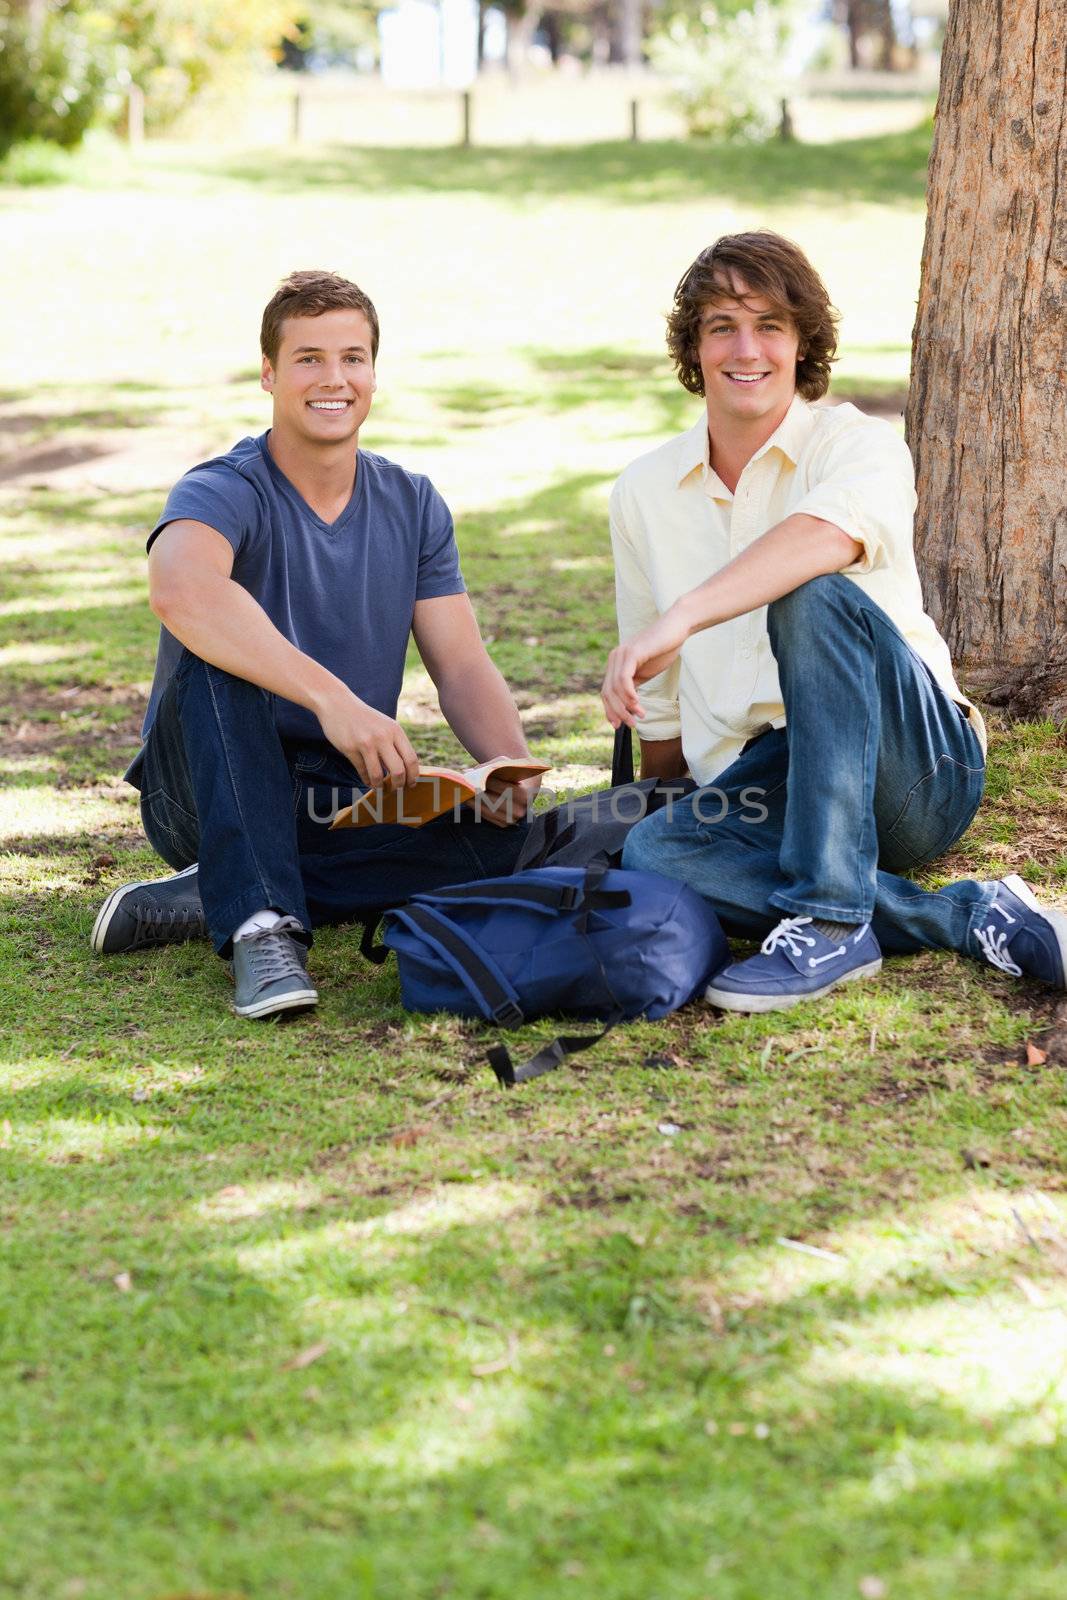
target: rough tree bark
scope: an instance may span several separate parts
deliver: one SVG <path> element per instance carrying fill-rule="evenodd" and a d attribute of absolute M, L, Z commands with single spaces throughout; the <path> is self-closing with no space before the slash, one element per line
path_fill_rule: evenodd
<path fill-rule="evenodd" d="M 954 0 L 942 58 L 941 83 L 928 185 L 929 204 L 906 425 L 919 482 L 916 547 L 928 608 L 944 634 L 966 681 L 983 697 L 1022 715 L 1067 716 L 1067 86 L 1067 18 L 1061 0 Z"/>

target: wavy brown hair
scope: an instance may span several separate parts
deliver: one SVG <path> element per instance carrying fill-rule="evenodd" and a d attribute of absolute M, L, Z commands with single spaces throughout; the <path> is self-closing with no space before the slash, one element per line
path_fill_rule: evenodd
<path fill-rule="evenodd" d="M 372 360 L 376 360 L 379 343 L 379 323 L 375 308 L 369 297 L 354 283 L 336 274 L 320 270 L 299 270 L 291 273 L 282 281 L 263 313 L 260 338 L 262 352 L 273 367 L 276 363 L 285 320 L 295 317 L 314 317 L 339 309 L 357 310 L 363 313 L 370 327 L 372 339 Z"/>
<path fill-rule="evenodd" d="M 709 303 L 736 299 L 733 284 L 739 278 L 749 293 L 764 297 L 779 315 L 788 316 L 800 336 L 795 385 L 799 394 L 810 401 L 821 397 L 829 387 L 831 363 L 836 359 L 838 314 L 819 275 L 797 245 L 772 231 L 758 231 L 724 236 L 701 252 L 678 283 L 667 322 L 667 346 L 683 388 L 702 397 L 705 391 L 698 355 L 700 318 Z"/>

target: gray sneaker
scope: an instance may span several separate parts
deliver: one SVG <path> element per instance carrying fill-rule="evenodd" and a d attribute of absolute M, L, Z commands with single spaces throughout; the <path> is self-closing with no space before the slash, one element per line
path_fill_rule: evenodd
<path fill-rule="evenodd" d="M 93 951 L 109 955 L 206 937 L 207 930 L 199 894 L 197 868 L 195 864 L 180 873 L 165 879 L 128 884 L 112 892 L 102 906 L 95 920 L 91 936 Z"/>
<path fill-rule="evenodd" d="M 235 983 L 234 1009 L 238 1015 L 251 1018 L 262 1018 L 284 1011 L 307 1009 L 317 1004 L 318 996 L 309 979 L 306 967 L 306 947 L 296 935 L 304 933 L 300 923 L 294 917 L 285 917 L 271 929 L 256 931 L 235 942 L 229 967 Z"/>

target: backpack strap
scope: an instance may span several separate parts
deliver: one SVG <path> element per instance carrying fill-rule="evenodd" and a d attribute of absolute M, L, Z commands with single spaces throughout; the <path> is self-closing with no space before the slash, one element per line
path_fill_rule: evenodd
<path fill-rule="evenodd" d="M 617 1011 L 608 1018 L 601 1031 L 591 1035 L 561 1035 L 544 1046 L 522 1066 L 515 1067 L 507 1047 L 501 1044 L 492 1047 L 488 1053 L 488 1060 L 501 1086 L 508 1089 L 554 1070 L 568 1058 L 587 1049 L 600 1042 L 622 1018 L 622 1011 Z"/>
<path fill-rule="evenodd" d="M 514 990 L 475 943 L 444 917 L 425 906 L 409 905 L 390 914 L 434 944 L 463 983 L 485 1018 L 505 1027 L 518 1027 L 525 1019 Z"/>
<path fill-rule="evenodd" d="M 539 882 L 525 882 L 515 879 L 459 885 L 413 897 L 413 903 L 433 906 L 440 901 L 463 901 L 487 904 L 497 902 L 522 905 L 552 913 L 626 907 L 632 902 L 629 890 L 603 890 L 600 886 L 606 872 L 610 870 L 608 857 L 601 851 L 585 871 L 581 886 Z"/>
<path fill-rule="evenodd" d="M 382 921 L 382 913 L 370 912 L 363 923 L 360 951 L 364 958 L 375 965 L 383 965 L 389 954 L 389 948 L 381 943 L 375 944 L 375 937 Z"/>
<path fill-rule="evenodd" d="M 633 783 L 634 777 L 632 731 L 628 724 L 622 722 L 615 732 L 612 761 L 611 787 Z"/>
<path fill-rule="evenodd" d="M 429 893 L 413 896 L 415 904 L 435 904 L 440 901 L 471 901 L 479 903 L 498 901 L 521 904 L 553 913 L 578 909 L 584 889 L 575 885 L 541 882 L 534 883 L 509 879 L 501 881 L 493 880 L 450 886 Z"/>

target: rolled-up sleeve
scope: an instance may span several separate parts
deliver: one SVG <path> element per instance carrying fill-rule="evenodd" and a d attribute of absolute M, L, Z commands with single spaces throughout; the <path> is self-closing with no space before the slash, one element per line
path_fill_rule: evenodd
<path fill-rule="evenodd" d="M 842 430 L 828 441 L 812 462 L 811 475 L 817 481 L 789 511 L 819 518 L 835 525 L 863 547 L 863 554 L 842 572 L 859 577 L 891 564 L 902 552 L 910 551 L 916 499 L 912 458 L 905 442 L 889 424 L 878 419 L 859 417 L 856 425 Z"/>
<path fill-rule="evenodd" d="M 660 616 L 641 554 L 632 512 L 628 515 L 624 485 L 621 481 L 615 485 L 610 501 L 609 522 L 615 572 L 616 606 L 620 641 L 625 641 Z M 639 686 L 640 699 L 647 715 L 636 724 L 639 738 L 645 741 L 659 741 L 681 737 L 681 723 L 679 696 L 680 658 L 663 672 Z"/>

